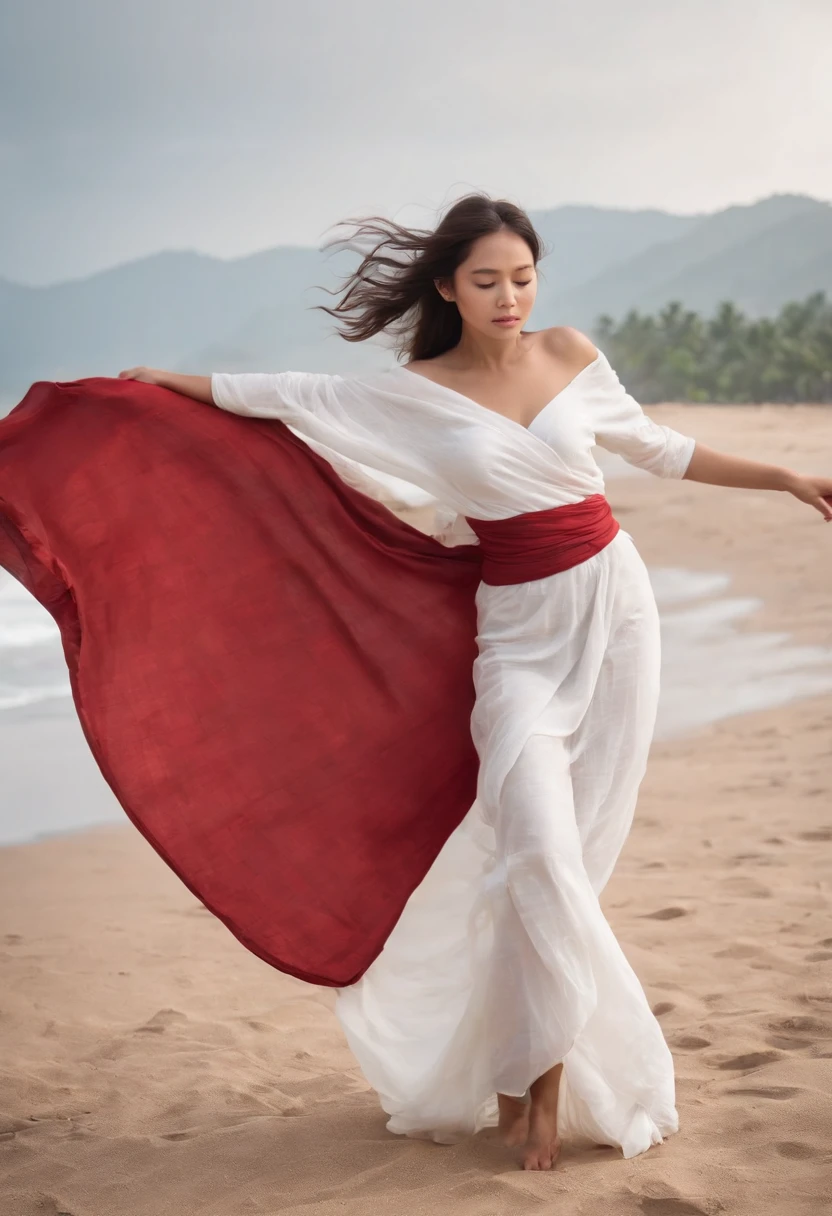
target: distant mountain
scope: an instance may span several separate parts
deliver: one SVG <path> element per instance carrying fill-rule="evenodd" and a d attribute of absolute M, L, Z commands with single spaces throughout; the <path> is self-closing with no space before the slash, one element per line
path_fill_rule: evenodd
<path fill-rule="evenodd" d="M 655 210 L 626 211 L 586 205 L 566 205 L 551 210 L 529 212 L 530 218 L 551 252 L 540 266 L 539 303 L 552 292 L 562 292 L 590 281 L 624 260 L 638 256 L 653 246 L 682 237 L 702 220 L 703 216 L 682 216 Z"/>
<path fill-rule="evenodd" d="M 348 372 L 390 365 L 394 359 L 390 338 L 357 345 L 342 341 L 334 331 L 335 321 L 312 306 L 335 302 L 322 288 L 333 290 L 355 263 L 355 254 L 285 246 L 227 261 L 192 252 L 164 252 L 81 279 L 37 289 L 0 279 L 0 395 L 7 401 L 16 399 L 33 380 L 116 374 L 124 366 L 144 364 L 205 373 L 213 370 L 286 369 Z M 651 312 L 673 299 L 707 314 L 728 298 L 751 315 L 771 315 L 786 301 L 823 289 L 832 294 L 832 205 L 804 196 L 778 195 L 752 205 L 732 207 L 710 215 L 682 216 L 654 210 L 636 211 L 573 205 L 532 213 L 532 219 L 551 253 L 541 265 L 539 295 L 532 321 L 535 328 L 568 323 L 590 331 L 601 313 L 618 319 L 632 308 Z"/>
<path fill-rule="evenodd" d="M 48 287 L 30 288 L 0 280 L 0 370 L 2 386 L 21 385 L 35 378 L 68 379 L 85 375 L 112 374 L 126 365 L 144 363 L 165 366 L 178 362 L 186 353 L 239 328 L 256 310 L 285 301 L 287 325 L 296 313 L 305 291 L 320 273 L 320 256 L 315 250 L 281 247 L 234 261 L 225 261 L 192 252 L 162 253 L 82 279 Z"/>
<path fill-rule="evenodd" d="M 619 320 L 630 308 L 651 314 L 673 300 L 708 316 L 724 301 L 729 300 L 751 316 L 773 315 L 788 300 L 801 299 L 816 290 L 832 290 L 832 204 L 800 196 L 775 196 L 752 205 L 733 207 L 701 219 L 679 235 L 608 267 L 592 278 L 549 296 L 547 324 L 571 324 L 581 328 L 590 327 L 602 312 Z"/>

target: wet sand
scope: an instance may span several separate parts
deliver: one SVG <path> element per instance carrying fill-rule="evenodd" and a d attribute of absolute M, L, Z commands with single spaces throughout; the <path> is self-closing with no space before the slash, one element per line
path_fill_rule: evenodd
<path fill-rule="evenodd" d="M 825 693 L 695 726 L 655 742 L 633 829 L 601 902 L 654 1007 L 676 1058 L 681 1131 L 628 1162 L 611 1150 L 564 1154 L 553 1174 L 528 1175 L 488 1132 L 450 1147 L 392 1137 L 374 1095 L 354 1065 L 332 1013 L 332 994 L 280 975 L 247 953 L 185 890 L 132 828 L 106 828 L 0 850 L 0 1037 L 4 1074 L 0 1094 L 0 1212 L 14 1216 L 179 1216 L 289 1212 L 411 1215 L 450 1211 L 466 1216 L 551 1211 L 561 1214 L 815 1216 L 825 1210 L 830 1180 L 832 1113 L 832 693 Z M 651 567 L 727 575 L 729 596 L 748 600 L 731 625 L 739 639 L 782 634 L 776 646 L 800 646 L 807 672 L 832 649 L 832 529 L 812 509 L 783 494 L 740 491 L 637 476 L 609 483 L 614 511 Z M 821 473 L 832 471 L 832 412 L 805 407 L 661 407 L 652 414 L 716 447 Z M 699 667 L 715 698 L 728 695 L 730 647 Z"/>

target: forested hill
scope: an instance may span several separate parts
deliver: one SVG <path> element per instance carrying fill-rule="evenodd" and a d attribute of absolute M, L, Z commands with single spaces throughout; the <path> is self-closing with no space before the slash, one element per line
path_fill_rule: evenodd
<path fill-rule="evenodd" d="M 802 301 L 786 304 L 774 318 L 749 318 L 728 302 L 706 318 L 673 302 L 656 315 L 641 314 L 634 310 L 618 323 L 608 316 L 598 319 L 594 335 L 629 391 L 644 405 L 663 401 L 729 403 L 832 403 L 832 304 L 821 291 Z"/>
<path fill-rule="evenodd" d="M 83 279 L 46 287 L 29 287 L 0 279 L 0 396 L 7 403 L 17 398 L 33 380 L 116 374 L 122 367 L 139 363 L 193 371 L 271 369 L 350 371 L 390 365 L 394 358 L 389 342 L 348 344 L 335 334 L 333 320 L 312 306 L 333 303 L 323 288 L 337 288 L 356 256 L 342 252 L 327 256 L 313 248 L 279 247 L 234 260 L 222 260 L 194 252 L 164 252 Z M 658 313 L 674 300 L 681 310 L 709 317 L 727 301 L 750 319 L 775 316 L 783 305 L 825 290 L 832 298 L 832 205 L 805 196 L 779 195 L 753 204 L 695 216 L 583 206 L 563 206 L 531 215 L 550 251 L 540 266 L 541 280 L 531 328 L 568 323 L 593 333 L 602 314 L 619 326 L 629 312 Z"/>

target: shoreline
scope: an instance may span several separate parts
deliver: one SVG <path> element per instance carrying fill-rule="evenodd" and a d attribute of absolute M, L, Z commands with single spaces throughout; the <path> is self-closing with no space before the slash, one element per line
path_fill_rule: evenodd
<path fill-rule="evenodd" d="M 622 528 L 631 532 L 650 572 L 662 616 L 663 652 L 662 696 L 655 738 L 698 728 L 706 720 L 813 695 L 832 686 L 832 629 L 829 625 L 823 543 L 832 541 L 819 514 L 791 497 L 773 492 L 739 491 L 652 476 L 600 450 L 608 497 Z M 80 830 L 101 822 L 129 822 L 89 754 L 71 698 L 35 703 L 0 715 L 0 770 L 6 775 L 5 806 L 14 808 L 11 814 L 0 806 L 0 847 Z M 793 460 L 796 467 L 811 468 L 818 442 L 825 437 L 825 407 L 743 407 L 742 414 L 723 406 L 697 406 L 697 425 L 689 429 L 697 438 L 728 450 L 743 451 L 753 416 L 754 454 L 761 459 Z M 653 406 L 655 419 L 681 430 L 691 419 L 690 406 Z M 425 528 L 432 513 L 427 507 L 396 509 L 410 525 Z M 83 822 L 66 823 L 67 790 L 73 804 L 83 807 Z M 771 580 L 766 556 L 777 550 L 778 581 Z M 64 663 L 56 634 L 51 670 Z M 38 821 L 34 835 L 23 831 L 19 825 L 34 816 Z M 798 612 L 793 611 L 795 594 L 809 597 Z M 736 536 L 725 532 L 725 522 L 734 519 Z M 668 543 L 670 531 L 678 536 L 678 543 Z M 52 758 L 48 767 L 41 763 L 44 753 Z"/>

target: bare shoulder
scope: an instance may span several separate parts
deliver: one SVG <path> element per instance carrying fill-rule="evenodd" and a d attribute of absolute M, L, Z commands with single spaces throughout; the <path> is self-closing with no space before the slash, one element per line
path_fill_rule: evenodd
<path fill-rule="evenodd" d="M 448 357 L 449 351 L 427 359 L 417 359 L 398 365 L 437 383 L 442 383 L 436 377 L 435 373 L 436 369 L 440 369 L 440 377 L 444 368 L 453 372 L 453 367 Z"/>
<path fill-rule="evenodd" d="M 420 371 L 426 367 L 434 366 L 437 362 L 437 358 L 432 358 L 430 359 L 416 359 L 400 364 L 401 367 L 409 369 L 414 369 Z"/>
<path fill-rule="evenodd" d="M 541 331 L 541 339 L 547 352 L 565 364 L 582 366 L 592 362 L 598 357 L 599 352 L 591 340 L 578 329 L 567 326 L 556 326 Z"/>

